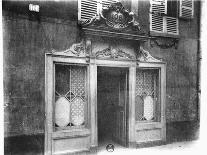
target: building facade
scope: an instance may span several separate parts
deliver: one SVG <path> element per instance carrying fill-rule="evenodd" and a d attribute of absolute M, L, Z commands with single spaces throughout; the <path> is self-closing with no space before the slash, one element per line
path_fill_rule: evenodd
<path fill-rule="evenodd" d="M 176 141 L 192 140 L 197 138 L 199 125 L 199 71 L 200 51 L 199 47 L 200 17 L 200 1 L 183 0 L 177 1 L 164 0 L 134 1 L 96 0 L 92 1 L 84 0 L 72 1 L 3 1 L 3 39 L 4 73 L 4 114 L 5 136 L 5 152 L 15 154 L 24 153 L 55 154 L 81 152 L 89 152 L 108 142 L 131 148 L 164 144 Z"/>

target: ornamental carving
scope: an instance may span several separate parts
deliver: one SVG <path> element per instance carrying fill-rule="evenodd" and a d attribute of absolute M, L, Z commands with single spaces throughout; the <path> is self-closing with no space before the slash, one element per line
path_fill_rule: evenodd
<path fill-rule="evenodd" d="M 152 56 L 149 51 L 145 50 L 141 45 L 137 55 L 137 60 L 143 62 L 162 62 L 162 60 L 157 59 Z"/>
<path fill-rule="evenodd" d="M 151 47 L 157 46 L 163 49 L 172 48 L 174 45 L 174 47 L 176 50 L 178 46 L 178 42 L 179 40 L 175 38 L 158 38 L 154 39 L 151 39 L 150 42 Z"/>
<path fill-rule="evenodd" d="M 120 2 L 115 2 L 117 3 L 112 3 L 108 6 L 107 7 L 103 7 L 102 11 L 100 11 L 97 15 L 90 19 L 85 21 L 79 21 L 79 22 L 82 26 L 95 25 L 97 26 L 102 24 L 103 23 L 109 27 L 116 30 L 122 30 L 129 27 L 133 30 L 138 31 L 140 31 L 140 27 L 138 22 L 136 20 L 135 22 L 134 13 L 132 12 L 130 12 L 126 9 L 124 7 Z"/>
<path fill-rule="evenodd" d="M 70 48 L 63 51 L 60 51 L 52 50 L 52 54 L 57 55 L 62 55 L 71 56 L 82 57 L 88 55 L 88 53 L 86 53 L 86 49 L 83 41 L 79 42 L 81 43 L 74 43 Z"/>
<path fill-rule="evenodd" d="M 96 58 L 105 58 L 120 59 L 135 59 L 135 57 L 131 55 L 130 54 L 123 51 L 119 49 L 114 49 L 110 47 L 107 48 L 100 51 L 96 52 Z"/>

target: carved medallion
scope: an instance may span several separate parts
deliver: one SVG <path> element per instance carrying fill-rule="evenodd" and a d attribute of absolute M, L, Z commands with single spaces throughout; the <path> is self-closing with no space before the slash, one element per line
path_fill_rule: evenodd
<path fill-rule="evenodd" d="M 132 12 L 130 12 L 126 9 L 123 6 L 120 2 L 115 2 L 117 3 L 112 3 L 108 6 L 107 7 L 103 7 L 102 11 L 99 12 L 98 15 L 90 19 L 85 21 L 81 21 L 80 19 L 79 23 L 83 26 L 95 25 L 100 25 L 103 23 L 104 23 L 109 27 L 116 30 L 120 30 L 124 29 L 128 27 L 131 27 L 131 29 L 136 31 L 140 31 L 140 27 L 138 22 L 136 20 L 135 22 L 134 13 Z"/>
<path fill-rule="evenodd" d="M 124 8 L 120 2 L 117 3 L 113 3 L 107 7 L 103 8 L 102 14 L 101 14 L 103 19 L 104 18 L 106 22 L 107 25 L 115 29 L 122 29 L 128 27 L 129 25 L 128 23 L 133 20 L 133 14 L 129 14 L 128 10 L 124 9 Z"/>

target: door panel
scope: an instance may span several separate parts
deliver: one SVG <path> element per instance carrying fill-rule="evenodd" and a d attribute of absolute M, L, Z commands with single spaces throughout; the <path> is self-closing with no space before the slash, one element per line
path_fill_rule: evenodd
<path fill-rule="evenodd" d="M 115 121 L 116 123 L 115 128 L 116 133 L 115 134 L 115 138 L 117 142 L 118 143 L 124 146 L 128 145 L 127 144 L 127 114 L 128 96 L 128 72 L 124 71 L 123 70 L 120 76 L 119 83 L 119 102 L 115 109 Z"/>

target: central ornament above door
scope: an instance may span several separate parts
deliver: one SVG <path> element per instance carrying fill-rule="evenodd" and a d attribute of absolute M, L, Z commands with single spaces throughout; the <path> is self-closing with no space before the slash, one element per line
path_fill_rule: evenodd
<path fill-rule="evenodd" d="M 126 28 L 128 28 L 135 31 L 140 31 L 140 27 L 138 22 L 136 20 L 135 22 L 134 13 L 132 12 L 130 12 L 126 9 L 124 7 L 120 2 L 115 2 L 117 3 L 112 3 L 108 6 L 107 7 L 103 7 L 102 11 L 100 11 L 97 15 L 90 19 L 85 21 L 79 21 L 79 23 L 83 26 L 90 26 L 88 25 L 97 26 L 106 25 L 111 28 L 115 30 L 122 30 Z"/>
<path fill-rule="evenodd" d="M 103 10 L 100 15 L 101 15 L 102 18 L 105 19 L 107 25 L 112 28 L 117 29 L 123 29 L 127 27 L 132 23 L 134 24 L 139 31 L 140 27 L 139 29 L 139 23 L 134 21 L 134 13 L 127 10 L 126 10 L 120 2 L 116 2 L 118 3 L 113 3 L 108 7 L 104 7 Z"/>

